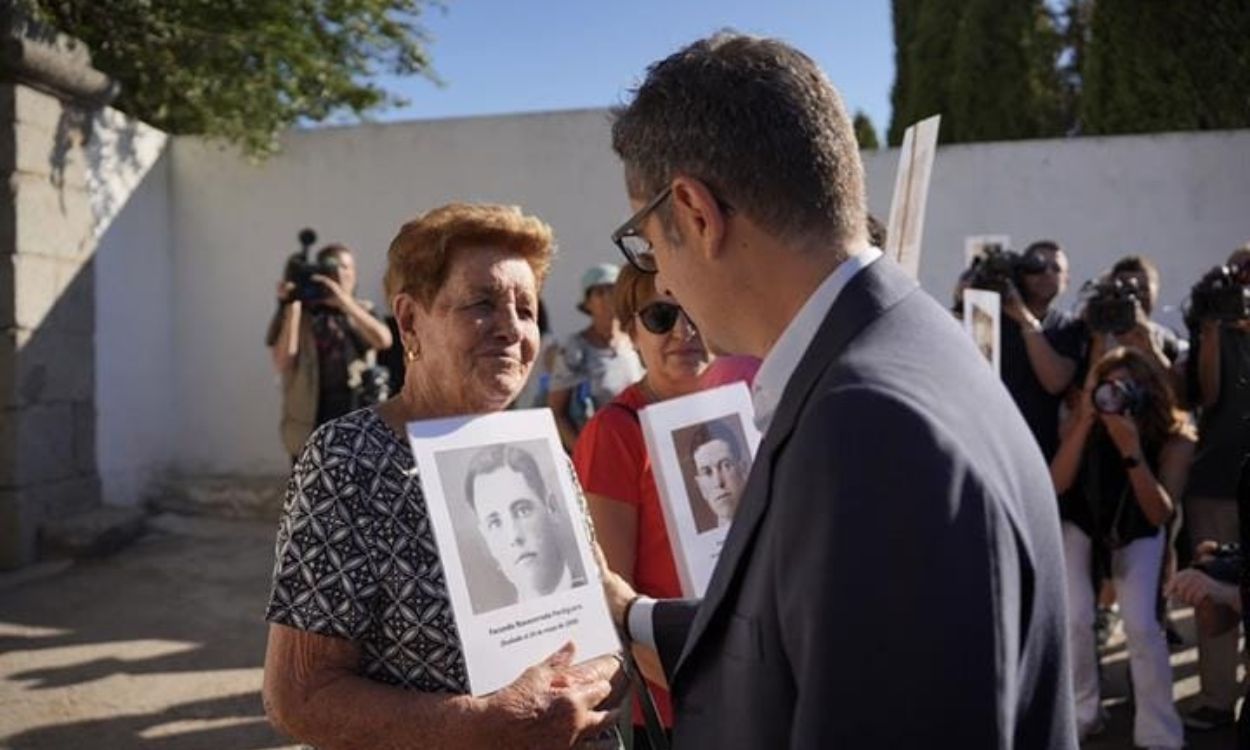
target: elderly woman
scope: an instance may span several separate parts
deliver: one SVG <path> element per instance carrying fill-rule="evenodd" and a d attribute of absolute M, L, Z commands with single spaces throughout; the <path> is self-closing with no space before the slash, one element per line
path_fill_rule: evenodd
<path fill-rule="evenodd" d="M 710 358 L 697 331 L 674 299 L 655 290 L 655 276 L 626 265 L 619 273 L 613 296 L 616 316 L 646 365 L 646 374 L 593 416 L 577 440 L 573 460 L 586 495 L 607 565 L 631 583 L 638 592 L 659 598 L 680 598 L 682 594 L 657 488 L 636 412 L 649 404 L 696 392 Z M 655 653 L 638 652 L 639 664 L 652 681 L 652 692 L 665 727 L 671 726 L 672 712 Z M 635 708 L 635 748 L 647 747 L 641 712 Z"/>
<path fill-rule="evenodd" d="M 571 645 L 523 673 L 515 682 L 487 697 L 469 696 L 464 661 L 425 501 L 404 432 L 407 421 L 504 410 L 523 386 L 537 352 L 537 294 L 549 267 L 553 241 L 549 226 L 510 207 L 452 203 L 404 225 L 390 246 L 385 284 L 406 354 L 403 391 L 378 407 L 357 411 L 323 425 L 311 436 L 294 468 L 278 533 L 263 691 L 267 714 L 276 726 L 299 740 L 323 748 L 442 747 L 566 747 L 601 734 L 612 722 L 612 712 L 603 710 L 620 675 L 618 660 L 610 656 L 574 666 Z"/>

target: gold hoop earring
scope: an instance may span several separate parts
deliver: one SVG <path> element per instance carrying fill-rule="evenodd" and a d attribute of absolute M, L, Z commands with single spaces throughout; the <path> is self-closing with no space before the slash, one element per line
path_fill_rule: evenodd
<path fill-rule="evenodd" d="M 418 339 L 415 348 L 405 348 L 405 357 L 408 362 L 415 362 L 421 358 L 421 347 Z"/>

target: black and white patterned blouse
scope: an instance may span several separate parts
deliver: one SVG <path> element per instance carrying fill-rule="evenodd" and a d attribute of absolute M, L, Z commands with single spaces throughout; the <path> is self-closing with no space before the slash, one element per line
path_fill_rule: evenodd
<path fill-rule="evenodd" d="M 438 552 L 409 446 L 371 409 L 363 409 L 327 423 L 313 433 L 292 472 L 277 536 L 272 590 L 266 620 L 309 632 L 348 639 L 358 645 L 361 653 L 360 674 L 376 681 L 425 692 L 467 693 L 469 684 Z"/>

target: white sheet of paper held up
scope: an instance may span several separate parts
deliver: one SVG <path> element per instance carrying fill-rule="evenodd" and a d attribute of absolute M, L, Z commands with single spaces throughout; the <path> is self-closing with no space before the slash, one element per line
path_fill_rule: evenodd
<path fill-rule="evenodd" d="M 899 163 L 889 217 L 885 254 L 894 259 L 915 279 L 918 275 L 927 195 L 937 146 L 940 115 L 935 115 L 912 125 L 905 132 L 900 152 Z"/>

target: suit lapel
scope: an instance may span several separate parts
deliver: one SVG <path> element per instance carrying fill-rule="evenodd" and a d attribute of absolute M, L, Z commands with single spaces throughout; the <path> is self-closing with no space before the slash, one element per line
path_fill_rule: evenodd
<path fill-rule="evenodd" d="M 771 479 L 775 462 L 820 377 L 839 357 L 849 341 L 870 322 L 918 287 L 892 260 L 882 257 L 855 275 L 838 296 L 786 386 L 772 422 L 757 452 L 737 513 L 673 674 L 675 683 L 680 679 L 683 666 L 722 604 L 731 584 L 748 558 L 747 552 L 770 501 Z"/>

